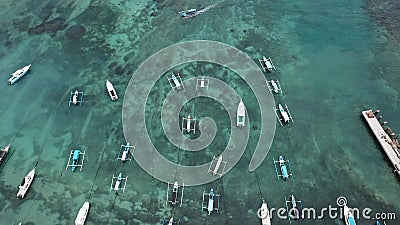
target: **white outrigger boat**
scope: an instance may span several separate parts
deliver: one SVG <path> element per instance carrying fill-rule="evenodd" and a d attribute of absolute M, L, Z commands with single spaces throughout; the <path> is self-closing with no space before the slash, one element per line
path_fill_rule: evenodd
<path fill-rule="evenodd" d="M 14 84 L 17 81 L 21 78 L 27 73 L 31 66 L 31 64 L 30 64 L 26 66 L 20 69 L 19 69 L 13 73 L 12 74 L 11 79 L 10 77 L 7 83 L 10 85 Z"/>
<path fill-rule="evenodd" d="M 180 219 L 179 217 L 177 221 L 174 221 L 174 219 L 172 216 L 168 221 L 164 218 L 161 222 L 162 225 L 166 225 L 167 221 L 168 223 L 168 225 L 172 225 L 176 224 L 179 225 L 180 223 Z"/>
<path fill-rule="evenodd" d="M 271 72 L 272 70 L 276 70 L 276 69 L 270 57 L 268 58 L 267 59 L 264 55 L 262 59 L 259 59 L 259 61 L 265 73 L 266 71 Z"/>
<path fill-rule="evenodd" d="M 262 198 L 263 202 L 260 209 L 259 215 L 261 219 L 262 223 L 262 225 L 271 225 L 271 220 L 268 207 L 267 203 Z"/>
<path fill-rule="evenodd" d="M 71 106 L 71 104 L 75 106 L 76 105 L 79 103 L 79 105 L 81 105 L 83 101 L 83 95 L 84 95 L 83 91 L 74 90 L 76 91 L 74 92 L 71 91 L 70 94 L 69 102 L 69 106 Z"/>
<path fill-rule="evenodd" d="M 347 205 L 344 205 L 343 211 L 345 218 L 346 225 L 356 225 L 356 224 L 353 213 L 351 211 L 348 207 Z"/>
<path fill-rule="evenodd" d="M 278 78 L 277 80 L 273 80 L 267 81 L 268 87 L 269 90 L 272 95 L 272 91 L 273 92 L 276 94 L 282 93 L 282 91 Z"/>
<path fill-rule="evenodd" d="M 196 125 L 196 116 L 195 118 L 191 118 L 189 114 L 187 118 L 183 117 L 182 120 L 182 134 L 185 130 L 188 133 L 190 133 L 192 130 L 195 135 Z M 185 126 L 186 124 L 186 128 Z"/>
<path fill-rule="evenodd" d="M 202 77 L 198 77 L 196 81 L 196 90 L 200 89 L 201 90 L 208 90 L 209 84 L 209 79 L 207 78 L 204 77 L 206 76 L 200 76 Z"/>
<path fill-rule="evenodd" d="M 110 187 L 110 193 L 112 189 L 113 190 L 114 190 L 116 194 L 117 194 L 120 189 L 124 192 L 125 190 L 128 176 L 124 177 L 123 177 L 121 172 L 118 176 L 114 176 L 114 174 L 113 173 L 112 181 Z M 123 187 L 121 187 L 121 184 L 123 184 Z M 114 188 L 113 186 L 114 183 Z"/>
<path fill-rule="evenodd" d="M 166 201 L 166 205 L 170 202 L 174 208 L 176 206 L 179 204 L 179 206 L 183 206 L 182 205 L 184 190 L 184 183 L 181 185 L 178 184 L 178 181 L 175 181 L 173 184 L 168 182 L 167 195 Z M 170 185 L 172 188 L 172 196 L 171 194 L 169 199 L 169 191 Z M 179 192 L 179 188 L 181 188 L 181 192 Z"/>
<path fill-rule="evenodd" d="M 21 183 L 19 187 L 19 190 L 17 194 L 17 198 L 21 198 L 20 199 L 24 198 L 27 192 L 28 191 L 33 180 L 35 175 L 35 168 L 26 175 L 24 179 Z"/>
<path fill-rule="evenodd" d="M 176 76 L 173 72 L 171 76 L 172 77 L 167 77 L 168 80 L 171 86 L 174 91 L 178 90 L 183 89 L 185 88 L 180 75 L 177 72 Z"/>
<path fill-rule="evenodd" d="M 1 149 L 0 150 L 0 166 L 3 160 L 7 154 L 9 150 L 10 146 L 10 144 L 8 144 L 5 148 Z"/>
<path fill-rule="evenodd" d="M 84 225 L 85 221 L 86 220 L 90 205 L 89 202 L 85 202 L 81 208 L 78 213 L 75 221 L 75 225 Z"/>
<path fill-rule="evenodd" d="M 286 104 L 284 108 L 281 104 L 278 104 L 278 108 L 279 109 L 274 108 L 274 109 L 276 116 L 278 119 L 281 125 L 283 126 L 282 120 L 285 123 L 291 122 L 290 121 L 294 123 L 293 119 L 287 106 Z M 282 118 L 280 118 L 276 112 L 278 109 L 279 111 L 280 113 Z"/>
<path fill-rule="evenodd" d="M 240 128 L 245 126 L 245 110 L 246 112 L 245 106 L 242 100 L 241 99 L 238 105 L 237 112 L 237 127 L 239 127 Z"/>
<path fill-rule="evenodd" d="M 123 161 L 121 162 L 131 161 L 133 157 L 133 151 L 135 150 L 135 146 L 132 145 L 131 146 L 129 142 L 125 145 L 121 145 L 120 148 L 120 150 L 118 154 L 117 159 L 118 160 Z M 131 149 L 132 147 L 132 151 Z"/>
<path fill-rule="evenodd" d="M 109 80 L 106 80 L 106 87 L 112 101 L 114 101 L 118 100 L 118 97 L 113 85 L 112 84 Z"/>
<path fill-rule="evenodd" d="M 213 158 L 211 162 L 207 173 L 210 173 L 215 176 L 216 175 L 222 176 L 224 172 L 225 168 L 227 164 L 227 162 L 222 160 L 222 155 L 221 155 L 218 157 L 213 156 Z M 214 165 L 215 165 L 214 169 L 212 169 L 210 168 Z M 221 166 L 222 164 L 222 170 L 219 170 L 219 169 Z"/>

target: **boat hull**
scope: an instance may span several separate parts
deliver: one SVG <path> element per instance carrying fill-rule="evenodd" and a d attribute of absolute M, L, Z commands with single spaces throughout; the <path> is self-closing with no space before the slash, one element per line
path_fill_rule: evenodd
<path fill-rule="evenodd" d="M 75 225 L 84 225 L 85 221 L 86 220 L 90 205 L 89 202 L 85 202 L 79 211 L 77 217 L 75 221 Z"/>
<path fill-rule="evenodd" d="M 353 215 L 349 208 L 345 205 L 343 211 L 345 218 L 346 225 L 356 225 L 356 223 Z"/>
<path fill-rule="evenodd" d="M 4 148 L 0 150 L 0 165 L 1 165 L 7 154 L 9 150 L 10 146 L 10 144 L 8 145 Z"/>
<path fill-rule="evenodd" d="M 271 219 L 269 214 L 269 210 L 267 204 L 268 203 L 263 202 L 261 207 L 260 210 L 260 214 L 259 216 L 261 217 L 262 225 L 271 225 Z"/>
<path fill-rule="evenodd" d="M 110 97 L 112 101 L 114 101 L 118 100 L 118 96 L 116 92 L 114 87 L 111 82 L 107 80 L 106 83 L 106 87 Z"/>
<path fill-rule="evenodd" d="M 237 127 L 244 127 L 245 125 L 245 107 L 243 102 L 241 100 L 238 106 L 237 113 Z"/>
<path fill-rule="evenodd" d="M 23 68 L 18 70 L 14 72 L 7 82 L 10 85 L 12 85 L 24 76 L 25 76 L 29 69 L 30 69 L 31 65 L 28 65 L 24 67 Z"/>

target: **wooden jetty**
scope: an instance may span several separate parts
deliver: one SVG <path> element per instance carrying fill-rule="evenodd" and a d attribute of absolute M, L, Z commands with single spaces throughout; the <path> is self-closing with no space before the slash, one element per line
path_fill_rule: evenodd
<path fill-rule="evenodd" d="M 375 113 L 371 110 L 365 110 L 367 111 L 362 111 L 362 114 L 364 118 L 373 132 L 378 141 L 393 165 L 395 169 L 394 172 L 396 172 L 400 177 L 400 147 L 399 143 L 397 139 L 393 139 L 387 134 L 375 115 Z M 391 128 L 387 128 L 388 130 Z"/>

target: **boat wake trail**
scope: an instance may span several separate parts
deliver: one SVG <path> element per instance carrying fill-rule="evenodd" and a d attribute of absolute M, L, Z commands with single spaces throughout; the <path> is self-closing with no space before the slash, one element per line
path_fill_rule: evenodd
<path fill-rule="evenodd" d="M 214 3 L 198 11 L 200 15 L 202 13 L 203 13 L 212 8 L 216 6 L 219 2 L 215 2 L 217 3 Z"/>
<path fill-rule="evenodd" d="M 111 208 L 109 212 L 109 216 L 107 221 L 109 222 L 110 220 L 111 215 L 114 208 L 115 202 L 118 195 L 119 194 L 115 194 L 114 200 L 113 201 L 111 205 Z"/>
<path fill-rule="evenodd" d="M 320 149 L 315 139 L 315 137 L 313 134 L 312 137 L 314 145 L 316 148 L 319 154 L 320 153 L 321 153 Z"/>

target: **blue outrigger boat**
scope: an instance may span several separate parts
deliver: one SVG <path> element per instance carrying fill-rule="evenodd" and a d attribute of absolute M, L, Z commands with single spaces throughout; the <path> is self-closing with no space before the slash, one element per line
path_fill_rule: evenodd
<path fill-rule="evenodd" d="M 211 188 L 209 193 L 207 194 L 204 190 L 203 194 L 202 209 L 206 209 L 208 211 L 208 215 L 212 215 L 211 214 L 214 210 L 218 212 L 217 213 L 219 212 L 220 204 L 220 195 L 215 193 L 214 192 L 213 188 Z M 208 196 L 208 204 L 209 205 L 205 206 L 205 197 Z M 217 205 L 218 206 L 214 207 L 214 201 L 217 200 Z"/>
<path fill-rule="evenodd" d="M 77 105 L 79 102 L 79 105 L 81 105 L 83 101 L 83 95 L 84 95 L 83 91 L 74 90 L 76 91 L 74 92 L 71 91 L 70 94 L 69 102 L 69 106 L 73 105 Z"/>
<path fill-rule="evenodd" d="M 121 160 L 122 162 L 131 161 L 133 157 L 133 151 L 135 148 L 135 146 L 130 145 L 129 141 L 126 145 L 122 145 L 120 146 L 120 150 L 117 157 L 117 160 Z M 130 148 L 134 148 L 133 149 L 131 152 Z"/>
<path fill-rule="evenodd" d="M 80 170 L 82 170 L 84 159 L 85 152 L 81 152 L 80 150 L 72 150 L 70 154 L 70 156 L 66 167 L 66 171 L 70 166 L 73 172 L 76 168 L 76 167 L 80 167 Z M 83 155 L 82 160 L 79 164 L 79 161 L 80 155 Z M 70 165 L 71 158 L 72 156 L 72 161 Z"/>
<path fill-rule="evenodd" d="M 300 200 L 296 200 L 293 193 L 287 199 L 285 196 L 285 201 L 286 209 L 288 214 L 288 218 L 290 223 L 292 222 L 291 219 L 293 219 L 297 220 L 301 218 L 302 218 L 303 215 L 301 214 L 302 208 L 302 201 Z"/>
<path fill-rule="evenodd" d="M 281 177 L 285 180 L 289 178 L 289 176 L 292 176 L 290 164 L 289 160 L 284 160 L 283 156 L 279 156 L 279 160 L 277 162 L 273 157 L 274 165 L 275 169 L 278 180 L 279 180 L 279 177 Z M 277 165 L 275 164 L 279 163 L 280 173 L 278 172 Z M 287 162 L 287 167 L 286 165 Z"/>
<path fill-rule="evenodd" d="M 356 225 L 355 219 L 354 216 L 352 212 L 347 205 L 344 205 L 343 211 L 345 218 L 346 225 Z"/>

